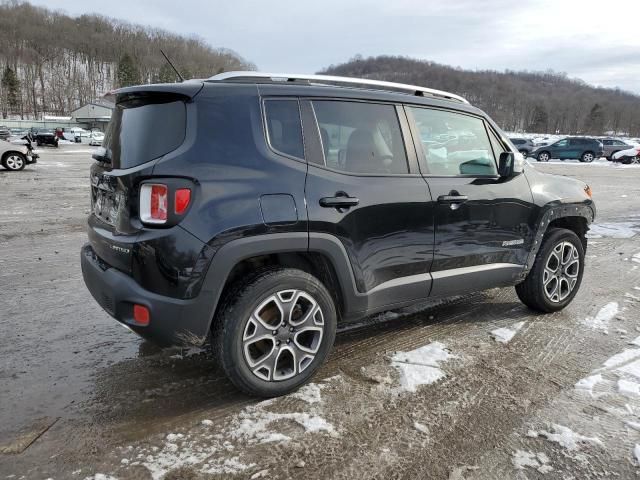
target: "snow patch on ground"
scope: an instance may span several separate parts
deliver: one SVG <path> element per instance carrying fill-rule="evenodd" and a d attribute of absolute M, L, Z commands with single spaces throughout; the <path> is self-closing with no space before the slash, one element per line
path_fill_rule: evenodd
<path fill-rule="evenodd" d="M 622 366 L 618 368 L 617 367 L 617 371 L 629 374 L 637 378 L 640 378 L 640 360 L 637 360 L 633 362 Z"/>
<path fill-rule="evenodd" d="M 311 404 L 318 403 L 322 402 L 321 393 L 321 389 L 326 386 L 313 383 L 311 383 L 299 389 L 299 390 L 294 393 L 290 395 L 290 397 L 299 399 L 305 402 Z"/>
<path fill-rule="evenodd" d="M 539 453 L 533 453 L 528 451 L 518 450 L 513 454 L 512 463 L 516 469 L 523 469 L 526 467 L 536 468 L 541 473 L 547 473 L 553 470 L 553 466 L 548 465 L 549 459 L 547 455 L 541 452 Z"/>
<path fill-rule="evenodd" d="M 635 464 L 640 466 L 640 445 L 636 444 L 633 451 L 635 460 Z"/>
<path fill-rule="evenodd" d="M 610 302 L 599 310 L 595 317 L 588 317 L 581 323 L 584 325 L 595 330 L 600 330 L 607 334 L 608 332 L 609 322 L 620 312 L 619 307 L 617 302 Z"/>
<path fill-rule="evenodd" d="M 115 477 L 110 475 L 100 473 L 96 473 L 95 475 L 87 477 L 86 476 L 84 480 L 119 480 Z"/>
<path fill-rule="evenodd" d="M 424 434 L 429 434 L 429 430 L 427 426 L 423 424 L 415 421 L 413 425 L 416 430 Z"/>
<path fill-rule="evenodd" d="M 529 432 L 537 434 L 534 436 L 543 436 L 548 440 L 557 443 L 562 447 L 570 451 L 578 450 L 583 445 L 590 445 L 604 447 L 604 445 L 602 441 L 596 437 L 588 437 L 575 432 L 568 427 L 557 424 L 552 424 L 552 432 L 542 430 L 538 432 Z"/>
<path fill-rule="evenodd" d="M 161 446 L 151 446 L 134 449 L 130 447 L 123 449 L 128 458 L 122 458 L 122 465 L 129 466 L 140 465 L 146 467 L 154 480 L 160 480 L 169 472 L 181 467 L 189 467 L 198 472 L 210 475 L 238 475 L 255 466 L 253 463 L 243 463 L 239 455 L 232 456 L 238 442 L 249 444 L 284 442 L 290 441 L 294 435 L 290 433 L 286 435 L 275 429 L 278 422 L 294 422 L 303 428 L 303 434 L 323 432 L 332 436 L 339 435 L 334 427 L 320 415 L 320 406 L 323 402 L 321 391 L 331 380 L 341 378 L 337 376 L 326 380 L 320 385 L 311 383 L 287 397 L 296 398 L 305 402 L 304 411 L 280 413 L 275 410 L 291 403 L 282 403 L 279 399 L 270 399 L 247 407 L 231 418 L 228 424 L 223 428 L 216 429 L 214 421 L 205 419 L 196 427 L 185 433 L 167 433 Z"/>
<path fill-rule="evenodd" d="M 604 362 L 603 368 L 614 368 L 639 357 L 640 357 L 640 349 L 625 349 L 625 350 L 611 357 Z"/>
<path fill-rule="evenodd" d="M 596 384 L 603 382 L 603 378 L 601 374 L 596 374 L 582 379 L 577 382 L 575 386 L 576 389 L 581 390 L 588 392 L 592 396 L 594 396 L 593 389 Z"/>
<path fill-rule="evenodd" d="M 640 224 L 629 222 L 620 222 L 618 223 L 606 223 L 592 224 L 587 235 L 588 238 L 602 238 L 604 237 L 621 239 L 634 237 L 638 233 L 640 233 Z"/>
<path fill-rule="evenodd" d="M 499 328 L 492 331 L 490 333 L 496 341 L 506 344 L 506 343 L 510 342 L 517 332 L 524 326 L 525 322 L 519 322 L 508 328 Z"/>
<path fill-rule="evenodd" d="M 617 384 L 619 392 L 624 395 L 629 396 L 636 397 L 640 396 L 640 384 L 636 382 L 628 381 L 629 380 L 620 379 Z"/>
<path fill-rule="evenodd" d="M 391 365 L 399 371 L 400 375 L 400 390 L 410 392 L 416 392 L 417 388 L 422 385 L 427 385 L 435 382 L 446 376 L 444 372 L 440 367 L 440 364 L 457 357 L 449 352 L 445 345 L 439 342 L 432 342 L 432 343 L 408 352 L 397 352 L 391 359 Z"/>

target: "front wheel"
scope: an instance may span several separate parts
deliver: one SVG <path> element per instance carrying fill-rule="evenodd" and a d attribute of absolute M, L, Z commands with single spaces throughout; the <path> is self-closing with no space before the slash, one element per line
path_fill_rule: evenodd
<path fill-rule="evenodd" d="M 26 165 L 26 160 L 25 156 L 20 153 L 14 152 L 16 153 L 9 153 L 3 157 L 2 162 L 2 166 L 6 169 L 12 171 L 19 171 L 24 169 Z"/>
<path fill-rule="evenodd" d="M 580 160 L 581 162 L 586 163 L 590 163 L 594 161 L 595 157 L 595 156 L 593 152 L 584 152 L 581 157 Z"/>
<path fill-rule="evenodd" d="M 326 288 L 319 280 L 307 273 L 296 269 L 273 269 L 258 274 L 252 278 L 241 282 L 227 294 L 212 328 L 212 345 L 214 352 L 228 377 L 236 387 L 248 394 L 263 397 L 273 397 L 283 395 L 296 389 L 307 382 L 326 359 L 334 343 L 337 321 L 337 315 L 333 300 Z"/>
<path fill-rule="evenodd" d="M 537 156 L 537 160 L 541 162 L 548 162 L 550 158 L 550 154 L 548 152 L 544 151 L 542 152 L 540 152 Z"/>
<path fill-rule="evenodd" d="M 575 233 L 566 229 L 551 229 L 545 236 L 532 268 L 525 280 L 515 287 L 519 299 L 530 308 L 543 312 L 553 312 L 565 308 L 574 298 L 580 286 L 584 269 L 584 249 L 581 241 Z"/>

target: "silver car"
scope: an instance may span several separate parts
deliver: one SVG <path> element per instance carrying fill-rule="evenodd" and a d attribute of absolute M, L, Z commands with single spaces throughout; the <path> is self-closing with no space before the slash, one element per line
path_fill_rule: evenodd
<path fill-rule="evenodd" d="M 3 140 L 0 140 L 0 163 L 6 170 L 16 171 L 24 169 L 27 164 L 36 163 L 37 159 L 37 155 L 32 152 L 27 145 L 13 144 Z"/>
<path fill-rule="evenodd" d="M 616 139 L 600 139 L 603 145 L 604 155 L 608 160 L 612 160 L 613 155 L 619 151 L 626 150 L 632 146 L 623 141 Z"/>

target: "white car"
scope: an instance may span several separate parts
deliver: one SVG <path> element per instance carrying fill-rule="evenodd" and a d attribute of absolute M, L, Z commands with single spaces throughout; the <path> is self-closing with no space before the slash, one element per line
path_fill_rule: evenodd
<path fill-rule="evenodd" d="M 89 138 L 90 139 L 89 144 L 91 146 L 101 146 L 105 136 L 103 132 L 97 131 L 92 131 Z"/>
<path fill-rule="evenodd" d="M 624 150 L 619 151 L 612 155 L 612 160 L 615 162 L 620 162 L 624 164 L 640 164 L 640 146 L 637 146 Z"/>

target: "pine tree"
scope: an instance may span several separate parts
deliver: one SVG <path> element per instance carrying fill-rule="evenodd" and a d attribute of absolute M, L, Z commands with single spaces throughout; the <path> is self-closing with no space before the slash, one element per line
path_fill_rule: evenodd
<path fill-rule="evenodd" d="M 127 52 L 120 59 L 117 69 L 117 79 L 118 87 L 125 87 L 135 85 L 142 83 L 140 73 L 134 60 Z"/>
<path fill-rule="evenodd" d="M 605 120 L 604 115 L 604 110 L 600 104 L 596 103 L 592 108 L 586 119 L 585 126 L 588 133 L 598 135 L 603 133 Z"/>
<path fill-rule="evenodd" d="M 7 66 L 4 71 L 1 82 L 3 94 L 3 103 L 5 107 L 3 110 L 3 116 L 6 117 L 6 113 L 15 113 L 19 111 L 20 103 L 20 82 L 15 72 L 8 66 Z"/>

